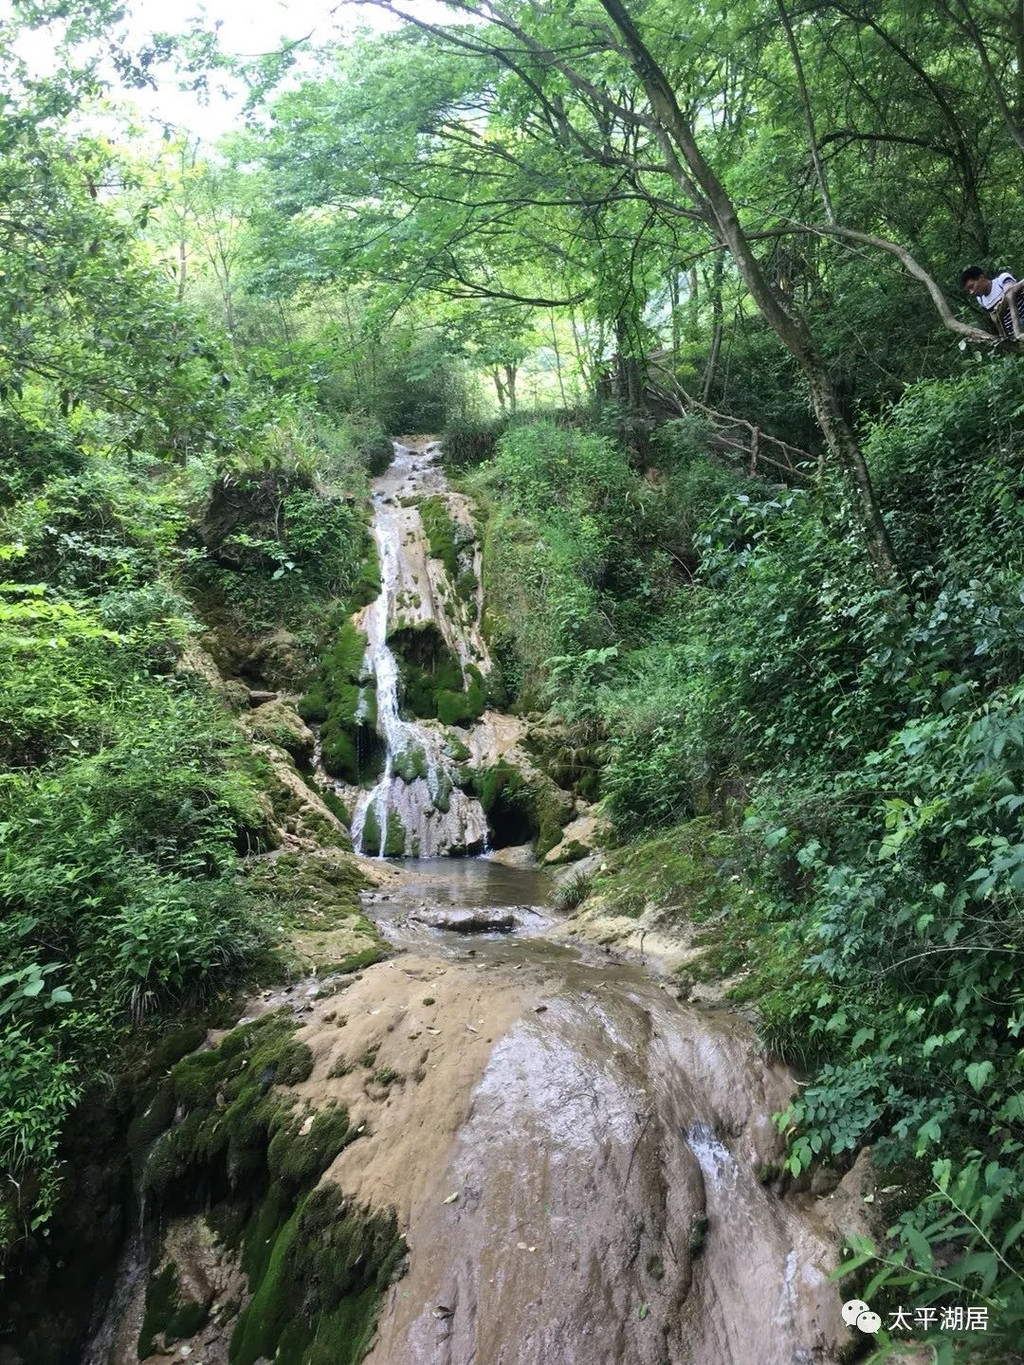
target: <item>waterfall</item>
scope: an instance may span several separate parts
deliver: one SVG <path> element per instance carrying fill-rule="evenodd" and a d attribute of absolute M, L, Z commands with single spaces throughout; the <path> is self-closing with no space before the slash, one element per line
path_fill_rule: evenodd
<path fill-rule="evenodd" d="M 481 852 L 487 848 L 488 823 L 479 802 L 460 788 L 458 765 L 447 753 L 445 728 L 436 722 L 402 718 L 400 665 L 387 639 L 400 613 L 399 598 L 411 595 L 408 583 L 416 583 L 420 620 L 433 621 L 464 669 L 468 663 L 486 664 L 486 653 L 476 629 L 466 630 L 450 603 L 457 600 L 442 566 L 432 560 L 428 574 L 414 560 L 426 562 L 423 532 L 415 506 L 402 506 L 395 493 L 402 486 L 438 493 L 446 488 L 442 472 L 431 463 L 431 449 L 421 453 L 396 444 L 396 459 L 389 472 L 376 482 L 372 531 L 379 559 L 381 586 L 379 597 L 362 612 L 359 624 L 368 638 L 363 671 L 375 680 L 377 705 L 376 729 L 387 749 L 383 774 L 372 789 L 359 797 L 352 821 L 353 842 L 358 853 L 419 857 Z"/>

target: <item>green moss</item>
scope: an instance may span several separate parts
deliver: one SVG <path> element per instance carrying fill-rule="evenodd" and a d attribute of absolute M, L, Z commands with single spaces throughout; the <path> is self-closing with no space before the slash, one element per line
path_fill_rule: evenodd
<path fill-rule="evenodd" d="M 493 840 L 499 847 L 529 842 L 536 836 L 538 827 L 532 789 L 516 768 L 502 760 L 486 769 L 462 769 L 468 789 L 476 795 L 487 817 Z"/>
<path fill-rule="evenodd" d="M 359 895 L 369 884 L 357 860 L 340 850 L 326 850 L 315 853 L 283 853 L 272 859 L 257 860 L 249 864 L 246 879 L 250 893 L 283 927 L 329 929 L 345 924 L 361 914 Z"/>
<path fill-rule="evenodd" d="M 336 818 L 348 828 L 351 822 L 351 812 L 334 790 L 330 789 L 318 789 L 317 793 L 322 801 Z"/>
<path fill-rule="evenodd" d="M 376 694 L 373 682 L 365 677 L 363 666 L 368 638 L 350 621 L 340 624 L 330 648 L 323 657 L 318 678 L 297 707 L 302 718 L 321 725 L 324 767 L 331 774 L 355 784 L 375 778 L 383 769 L 384 747 L 374 728 L 376 721 Z"/>
<path fill-rule="evenodd" d="M 449 725 L 467 724 L 479 717 L 486 705 L 486 691 L 481 673 L 475 665 L 468 665 L 464 675 L 460 664 L 434 623 L 428 622 L 402 625 L 392 632 L 389 642 L 398 661 L 402 685 L 402 705 L 405 713 L 424 718 L 437 718 Z"/>
<path fill-rule="evenodd" d="M 346 973 L 359 971 L 387 958 L 388 954 L 387 948 L 375 946 L 350 955 L 339 962 L 324 968 L 325 973 Z M 339 1025 L 345 1021 L 339 1021 Z"/>
<path fill-rule="evenodd" d="M 568 813 L 564 799 L 552 784 L 538 783 L 533 789 L 537 828 L 534 850 L 538 859 L 542 859 L 562 840 L 562 832 Z"/>
<path fill-rule="evenodd" d="M 304 1198 L 276 1235 L 262 1274 L 255 1280 L 252 1300 L 240 1317 L 230 1346 L 231 1365 L 252 1365 L 260 1358 L 273 1359 L 277 1365 L 355 1365 L 365 1353 L 372 1336 L 380 1294 L 394 1276 L 404 1257 L 404 1247 L 394 1216 L 347 1208 L 337 1187 L 323 1185 Z"/>
<path fill-rule="evenodd" d="M 367 555 L 355 584 L 352 595 L 347 605 L 347 616 L 376 600 L 381 593 L 381 582 L 378 556 L 375 542 L 368 535 L 367 540 Z"/>
<path fill-rule="evenodd" d="M 469 681 L 464 690 L 439 689 L 437 693 L 437 717 L 444 725 L 467 725 L 478 719 L 486 707 L 486 691 L 483 678 L 478 667 L 470 663 L 465 670 Z"/>
<path fill-rule="evenodd" d="M 463 763 L 471 757 L 471 752 L 467 745 L 453 732 L 449 732 L 446 736 L 446 751 L 449 757 L 456 763 Z"/>
<path fill-rule="evenodd" d="M 157 1350 L 155 1338 L 162 1333 L 169 1322 L 177 1303 L 177 1272 L 173 1263 L 168 1263 L 160 1274 L 152 1278 L 147 1287 L 144 1319 L 138 1340 L 137 1353 L 140 1360 Z"/>
<path fill-rule="evenodd" d="M 371 805 L 367 810 L 364 819 L 362 839 L 364 853 L 370 856 L 378 856 L 383 852 L 384 857 L 403 857 L 406 853 L 406 831 L 400 816 L 394 811 L 388 811 L 386 818 L 386 829 L 382 832 L 375 806 Z"/>
<path fill-rule="evenodd" d="M 591 851 L 587 846 L 575 839 L 571 839 L 566 843 L 565 847 L 558 858 L 551 861 L 555 864 L 568 864 L 585 858 Z"/>
<path fill-rule="evenodd" d="M 434 622 L 428 621 L 422 623 L 401 625 L 390 633 L 389 644 L 398 662 L 402 687 L 402 706 L 405 713 L 424 718 L 432 718 L 438 715 L 438 692 L 443 691 L 457 692 L 463 689 L 464 683 L 461 666 Z"/>
<path fill-rule="evenodd" d="M 427 756 L 422 746 L 413 746 L 412 748 L 394 755 L 392 759 L 392 773 L 406 783 L 410 783 L 419 778 L 425 779 L 428 773 Z"/>
<path fill-rule="evenodd" d="M 432 791 L 432 800 L 435 809 L 446 814 L 450 809 L 451 797 L 455 782 L 446 770 L 442 769 L 435 773 Z"/>
<path fill-rule="evenodd" d="M 378 856 L 381 851 L 381 832 L 375 806 L 371 804 L 365 812 L 362 830 L 362 847 L 365 854 L 371 856 Z"/>
<path fill-rule="evenodd" d="M 519 771 L 503 759 L 486 769 L 463 768 L 458 772 L 461 785 L 476 796 L 488 818 L 492 838 L 498 848 L 533 841 L 537 856 L 541 858 L 561 840 L 563 827 L 572 807 L 565 796 L 546 779 L 540 778 L 531 783 Z"/>
<path fill-rule="evenodd" d="M 479 581 L 475 572 L 471 569 L 466 569 L 458 575 L 455 584 L 457 595 L 462 601 L 470 605 L 475 605 Z"/>
<path fill-rule="evenodd" d="M 135 1176 L 139 1178 L 144 1168 L 147 1156 L 154 1142 L 167 1128 L 174 1116 L 175 1104 L 173 1093 L 169 1087 L 163 1086 L 158 1088 L 150 1101 L 131 1123 L 127 1136 L 127 1147 Z"/>
<path fill-rule="evenodd" d="M 337 1187 L 317 1184 L 340 1151 L 354 1138 L 347 1112 L 341 1105 L 317 1112 L 305 1134 L 298 1114 L 276 1088 L 308 1076 L 313 1061 L 308 1049 L 294 1038 L 295 1021 L 281 1011 L 234 1029 L 217 1048 L 178 1061 L 166 1083 L 176 1121 L 160 1140 L 146 1169 L 145 1187 L 161 1213 L 212 1207 L 208 1219 L 222 1241 L 239 1248 L 253 1298 L 238 1319 L 230 1348 L 231 1365 L 253 1365 L 260 1356 L 287 1365 L 355 1365 L 368 1347 L 380 1294 L 401 1263 L 405 1251 L 393 1215 L 347 1207 Z M 176 1269 L 168 1264 L 148 1285 L 145 1319 L 139 1341 L 140 1358 L 159 1348 L 158 1336 L 170 1341 L 193 1335 L 206 1320 L 208 1304 L 180 1301 Z"/>
<path fill-rule="evenodd" d="M 605 852 L 608 869 L 595 880 L 595 890 L 611 913 L 631 915 L 640 913 L 645 903 L 695 922 L 717 922 L 745 909 L 746 891 L 738 876 L 738 835 L 715 830 L 709 819 L 701 818 L 684 823 L 652 839 Z"/>
<path fill-rule="evenodd" d="M 576 725 L 533 726 L 526 734 L 524 742 L 541 769 L 560 788 L 573 791 L 588 801 L 595 801 L 599 797 L 601 772 L 608 755 L 607 741 L 602 732 L 584 724 Z"/>
<path fill-rule="evenodd" d="M 404 857 L 406 852 L 406 832 L 404 824 L 396 811 L 389 811 L 387 817 L 387 824 L 384 845 L 384 856 L 389 857 Z"/>
<path fill-rule="evenodd" d="M 152 1354 L 159 1348 L 156 1338 L 161 1335 L 168 1346 L 179 1340 L 190 1338 L 204 1326 L 209 1316 L 209 1301 L 180 1300 L 177 1268 L 169 1261 L 160 1274 L 151 1278 L 147 1288 L 144 1317 L 137 1344 L 137 1353 L 140 1360 Z"/>
<path fill-rule="evenodd" d="M 285 1189 L 296 1190 L 309 1187 L 322 1173 L 349 1141 L 349 1118 L 347 1110 L 339 1106 L 322 1110 L 315 1114 L 309 1132 L 304 1136 L 298 1137 L 293 1130 L 286 1128 L 279 1130 L 272 1139 L 267 1150 L 267 1165 L 272 1178 L 280 1182 Z"/>
<path fill-rule="evenodd" d="M 186 1200 L 205 1171 L 212 1167 L 223 1170 L 229 1185 L 234 1188 L 265 1167 L 265 1155 L 271 1137 L 287 1119 L 287 1105 L 273 1090 L 274 1085 L 293 1085 L 309 1077 L 313 1063 L 312 1052 L 293 1038 L 295 1020 L 282 1013 L 272 1013 L 231 1032 L 216 1049 L 185 1058 L 175 1066 L 167 1083 L 181 1121 L 167 1131 L 152 1150 L 144 1169 L 143 1188 L 164 1200 Z"/>
<path fill-rule="evenodd" d="M 454 581 L 458 573 L 458 553 L 456 539 L 458 527 L 449 514 L 445 500 L 439 496 L 431 496 L 422 500 L 419 505 L 420 517 L 429 546 L 431 556 L 442 561 L 450 578 Z"/>

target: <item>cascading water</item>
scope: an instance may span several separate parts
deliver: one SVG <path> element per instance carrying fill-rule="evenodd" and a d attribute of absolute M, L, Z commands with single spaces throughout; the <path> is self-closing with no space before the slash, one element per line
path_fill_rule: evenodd
<path fill-rule="evenodd" d="M 469 663 L 487 667 L 486 651 L 474 626 L 469 631 L 449 604 L 457 600 L 440 563 L 431 560 L 428 571 L 422 526 L 415 505 L 402 506 L 396 495 L 398 488 L 417 488 L 420 492 L 440 493 L 446 488 L 442 472 L 433 464 L 434 447 L 420 452 L 396 444 L 396 460 L 375 491 L 373 533 L 379 558 L 381 585 L 379 597 L 362 612 L 359 623 L 368 638 L 363 672 L 376 683 L 376 729 L 387 749 L 383 773 L 374 787 L 359 797 L 352 823 L 353 840 L 358 853 L 421 857 L 485 851 L 487 844 L 487 820 L 479 801 L 459 788 L 457 764 L 446 751 L 448 740 L 443 727 L 431 722 L 403 718 L 400 713 L 400 667 L 387 639 L 411 600 L 419 620 L 433 622 L 464 670 Z"/>

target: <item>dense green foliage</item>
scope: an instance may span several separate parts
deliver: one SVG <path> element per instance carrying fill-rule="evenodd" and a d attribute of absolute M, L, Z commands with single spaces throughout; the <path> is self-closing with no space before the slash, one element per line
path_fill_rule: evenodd
<path fill-rule="evenodd" d="M 380 427 L 368 417 L 315 412 L 302 385 L 285 386 L 255 351 L 241 364 L 219 320 L 182 300 L 140 236 L 149 210 L 136 200 L 140 173 L 106 143 L 65 129 L 61 123 L 94 89 L 87 70 L 62 67 L 50 80 L 30 82 L 4 47 L 12 99 L 0 113 L 0 176 L 6 188 L 7 267 L 0 278 L 0 308 L 11 323 L 0 356 L 0 844 L 0 1169 L 0 1251 L 23 1247 L 48 1220 L 60 1189 L 60 1142 L 66 1119 L 89 1085 L 114 1068 L 134 1029 L 158 1030 L 169 1015 L 195 1009 L 232 988 L 263 951 L 268 935 L 238 874 L 240 859 L 275 845 L 269 774 L 234 723 L 226 702 L 244 703 L 248 686 L 302 685 L 319 642 L 325 603 L 355 594 L 365 558 L 365 474 L 380 461 Z M 203 638 L 234 683 L 234 693 L 214 691 L 216 672 L 197 648 Z M 89 7 L 70 7 L 75 25 Z"/>
<path fill-rule="evenodd" d="M 870 429 L 866 446 L 912 588 L 905 595 L 879 591 L 839 503 L 823 517 L 827 487 L 812 494 L 739 480 L 711 464 L 688 429 L 667 428 L 658 440 L 658 479 L 645 487 L 607 441 L 540 428 L 508 433 L 478 481 L 494 501 L 485 571 L 530 702 L 547 699 L 582 730 L 601 725 L 608 755 L 600 788 L 621 837 L 645 839 L 659 826 L 670 830 L 637 857 L 663 869 L 652 876 L 627 862 L 598 891 L 662 903 L 691 905 L 705 923 L 709 970 L 744 971 L 737 995 L 758 1001 L 766 1041 L 805 1070 L 806 1084 L 780 1124 L 790 1137 L 788 1169 L 796 1176 L 818 1161 L 846 1162 L 865 1143 L 906 1190 L 890 1256 L 908 1261 L 919 1302 L 934 1301 L 952 1279 L 999 1320 L 987 1344 L 1017 1342 L 1024 1311 L 1016 1218 L 1024 1185 L 1021 955 L 1024 878 L 1023 797 L 1024 539 L 1022 512 L 1024 377 L 1016 360 L 979 366 L 961 380 L 923 383 Z M 723 827 L 723 845 L 704 859 L 751 890 L 722 900 L 679 862 L 698 828 L 709 816 Z M 669 524 L 685 528 L 696 571 L 683 570 L 682 544 L 658 598 L 651 599 L 646 541 Z M 603 548 L 615 533 L 618 565 L 643 562 L 633 578 L 602 579 Z M 527 561 L 535 567 L 529 608 L 515 603 Z M 934 1275 L 940 1242 L 957 1249 L 956 1267 Z M 943 1195 L 918 1203 L 933 1167 Z M 578 486 L 563 464 L 566 447 L 575 451 Z"/>
<path fill-rule="evenodd" d="M 532 741 L 541 768 L 585 798 L 601 797 L 622 847 L 608 876 L 583 875 L 565 904 L 597 891 L 633 913 L 637 882 L 701 920 L 708 970 L 738 975 L 733 992 L 757 1004 L 766 1042 L 804 1070 L 799 1098 L 780 1120 L 793 1178 L 870 1146 L 895 1185 L 885 1246 L 857 1250 L 864 1293 L 906 1288 L 923 1304 L 955 1284 L 994 1311 L 986 1350 L 1010 1350 L 1022 1332 L 1021 896 L 1024 889 L 1023 383 L 1019 355 L 998 356 L 947 307 L 962 265 L 1020 268 L 1021 16 L 996 0 L 708 6 L 467 0 L 443 23 L 341 42 L 284 89 L 292 48 L 259 59 L 245 74 L 265 113 L 214 151 L 170 133 L 157 147 L 99 101 L 114 77 L 130 89 L 176 49 L 194 87 L 228 62 L 209 33 L 130 48 L 107 0 L 18 1 L 0 25 L 0 782 L 0 1249 L 37 1242 L 57 1199 L 64 1128 L 89 1078 L 116 1066 L 127 1035 L 203 1005 L 253 968 L 291 865 L 240 876 L 244 858 L 272 846 L 282 789 L 235 724 L 252 691 L 300 693 L 332 774 L 365 781 L 383 762 L 360 634 L 348 617 L 380 590 L 363 499 L 401 429 L 445 430 L 445 457 L 483 509 L 485 631 L 498 669 L 490 679 L 461 667 L 434 632 L 396 623 L 406 712 L 459 726 L 492 702 L 550 714 Z M 318 1261 L 337 1215 L 296 1185 L 247 1252 L 255 1298 L 239 1331 L 238 1359 L 308 1357 L 291 1285 L 314 1274 L 333 1360 L 359 1351 L 393 1247 L 393 1228 L 344 1219 L 333 1273 Z M 224 1177 L 239 1152 L 272 1188 L 281 1174 L 258 1165 L 282 1124 L 242 1085 L 233 1121 L 258 1117 L 249 1147 L 197 1101 L 182 1168 Z M 462 772 L 503 838 L 559 839 L 558 796 L 501 764 Z M 420 516 L 458 601 L 476 606 L 468 535 L 430 498 Z M 309 758 L 310 737 L 291 717 L 265 711 L 248 733 Z M 168 1273 L 151 1285 L 150 1335 L 191 1312 Z M 46 75 L 32 71 L 18 41 L 52 20 Z M 403 831 L 367 823 L 366 847 L 397 851 Z M 770 433 L 812 453 L 798 470 Z"/>

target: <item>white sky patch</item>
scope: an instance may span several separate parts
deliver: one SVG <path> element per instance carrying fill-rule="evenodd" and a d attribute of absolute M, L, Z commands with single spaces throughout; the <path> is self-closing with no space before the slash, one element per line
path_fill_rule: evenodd
<path fill-rule="evenodd" d="M 400 21 L 375 5 L 341 0 L 213 0 L 209 4 L 190 0 L 129 0 L 125 27 L 131 49 L 142 48 L 152 33 L 186 33 L 197 18 L 207 29 L 217 25 L 222 51 L 233 56 L 256 57 L 308 37 L 311 47 L 349 40 L 359 31 L 382 32 L 399 27 Z M 173 71 L 166 66 L 155 73 L 158 89 L 123 90 L 112 71 L 110 97 L 118 104 L 134 107 L 141 119 L 185 131 L 209 143 L 238 127 L 248 92 L 240 81 L 233 81 L 223 72 L 213 72 L 208 94 L 180 90 Z M 53 69 L 53 56 L 60 29 L 56 25 L 21 34 L 14 48 L 39 75 Z M 411 0 L 408 10 L 429 22 L 451 22 L 454 13 L 437 0 Z M 313 71 L 312 59 L 301 56 L 282 84 L 284 89 Z M 6 17 L 7 5 L 0 0 L 0 18 Z"/>

